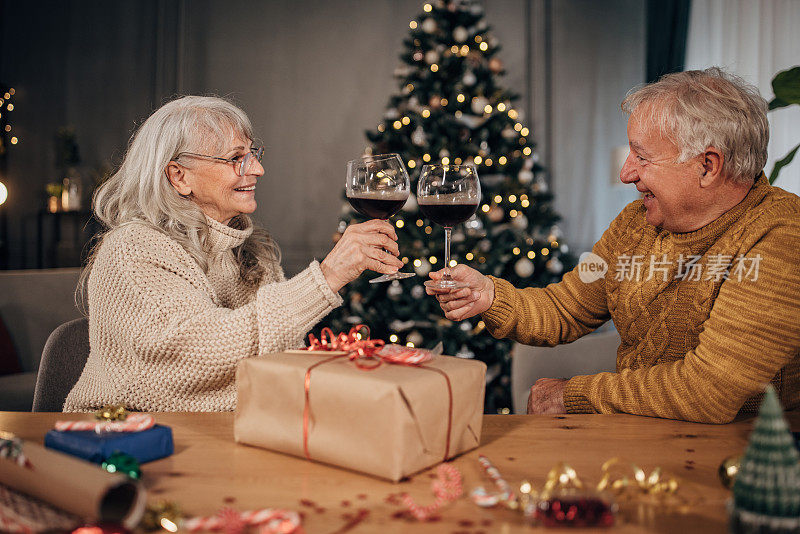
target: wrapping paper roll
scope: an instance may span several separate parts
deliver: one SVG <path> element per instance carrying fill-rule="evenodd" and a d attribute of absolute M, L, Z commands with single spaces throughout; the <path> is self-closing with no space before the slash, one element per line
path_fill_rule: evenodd
<path fill-rule="evenodd" d="M 30 441 L 24 441 L 22 451 L 27 461 L 24 466 L 9 458 L 0 458 L 0 483 L 18 491 L 39 499 L 92 522 L 109 522 L 122 524 L 132 530 L 139 522 L 145 510 L 146 498 L 145 491 L 140 482 L 119 473 L 109 473 L 96 465 L 61 453 L 52 451 Z M 12 439 L 12 435 L 0 431 L 0 439 Z"/>

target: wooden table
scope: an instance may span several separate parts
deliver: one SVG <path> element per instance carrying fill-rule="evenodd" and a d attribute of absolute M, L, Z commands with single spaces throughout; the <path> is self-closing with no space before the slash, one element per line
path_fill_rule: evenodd
<path fill-rule="evenodd" d="M 431 502 L 431 469 L 398 484 L 256 448 L 234 444 L 232 433 L 232 413 L 174 413 L 157 415 L 158 422 L 172 427 L 175 441 L 175 455 L 143 465 L 142 469 L 149 500 L 164 499 L 175 500 L 189 515 L 210 515 L 226 504 L 241 510 L 268 507 L 286 508 L 305 512 L 304 527 L 307 533 L 418 532 L 504 533 L 545 531 L 528 526 L 519 514 L 505 509 L 481 509 L 464 497 L 443 509 L 439 521 L 420 524 L 398 516 L 399 506 L 386 501 L 390 495 L 408 491 L 421 505 Z M 724 505 L 730 494 L 718 481 L 717 471 L 722 459 L 744 451 L 753 419 L 722 425 L 705 425 L 626 415 L 507 416 L 491 415 L 484 418 L 482 446 L 456 459 L 453 464 L 462 472 L 467 492 L 478 485 L 492 485 L 483 475 L 476 459 L 479 453 L 487 456 L 513 486 L 528 478 L 539 488 L 551 467 L 561 460 L 571 464 L 586 483 L 595 485 L 600 477 L 600 464 L 614 456 L 639 465 L 648 473 L 657 466 L 680 479 L 680 506 L 655 506 L 647 504 L 624 504 L 614 532 L 677 532 L 681 534 L 726 532 L 727 522 Z M 0 412 L 0 428 L 41 444 L 44 433 L 64 414 Z M 366 510 L 364 520 L 349 526 L 344 514 L 356 515 L 359 510 Z M 800 429 L 800 413 L 787 414 L 794 431 Z"/>

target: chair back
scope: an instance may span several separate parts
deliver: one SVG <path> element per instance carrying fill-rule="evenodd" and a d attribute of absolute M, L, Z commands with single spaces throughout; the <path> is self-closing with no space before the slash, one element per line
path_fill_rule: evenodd
<path fill-rule="evenodd" d="M 88 318 L 82 317 L 60 325 L 49 336 L 44 347 L 36 382 L 32 412 L 61 412 L 67 396 L 81 375 L 89 355 L 89 341 Z"/>

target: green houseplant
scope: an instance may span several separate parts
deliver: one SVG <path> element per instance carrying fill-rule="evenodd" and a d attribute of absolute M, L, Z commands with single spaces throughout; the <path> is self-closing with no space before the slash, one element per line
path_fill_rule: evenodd
<path fill-rule="evenodd" d="M 779 72 L 772 80 L 772 85 L 775 96 L 769 104 L 769 111 L 795 104 L 800 105 L 800 65 L 793 68 Z M 771 184 L 775 182 L 781 169 L 791 162 L 800 148 L 800 142 L 785 156 L 780 160 L 776 162 L 770 175 L 769 180 Z"/>

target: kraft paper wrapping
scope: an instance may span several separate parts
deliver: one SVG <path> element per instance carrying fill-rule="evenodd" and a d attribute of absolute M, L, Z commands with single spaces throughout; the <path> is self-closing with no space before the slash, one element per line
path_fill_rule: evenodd
<path fill-rule="evenodd" d="M 447 435 L 449 396 L 445 378 L 437 372 L 417 367 L 384 363 L 374 370 L 362 370 L 345 357 L 314 367 L 310 375 L 310 418 L 308 426 L 308 446 L 311 459 L 396 481 L 444 460 Z M 320 352 L 310 353 L 294 352 L 273 354 L 244 360 L 237 367 L 237 387 L 238 401 L 234 424 L 234 437 L 237 442 L 261 447 L 305 458 L 303 446 L 304 379 L 308 367 L 327 358 L 330 353 Z M 483 362 L 444 356 L 436 356 L 421 367 L 440 369 L 448 375 L 452 388 L 452 421 L 448 459 L 479 446 L 482 424 L 486 366 Z"/>
<path fill-rule="evenodd" d="M 0 458 L 0 483 L 20 492 L 27 494 L 92 522 L 103 522 L 120 523 L 130 529 L 135 528 L 144 513 L 146 501 L 145 491 L 140 482 L 119 473 L 110 473 L 96 465 L 62 453 L 52 451 L 30 441 L 24 441 L 23 452 L 31 467 L 20 466 L 12 459 Z M 8 433 L 0 432 L 0 437 L 10 437 Z"/>

